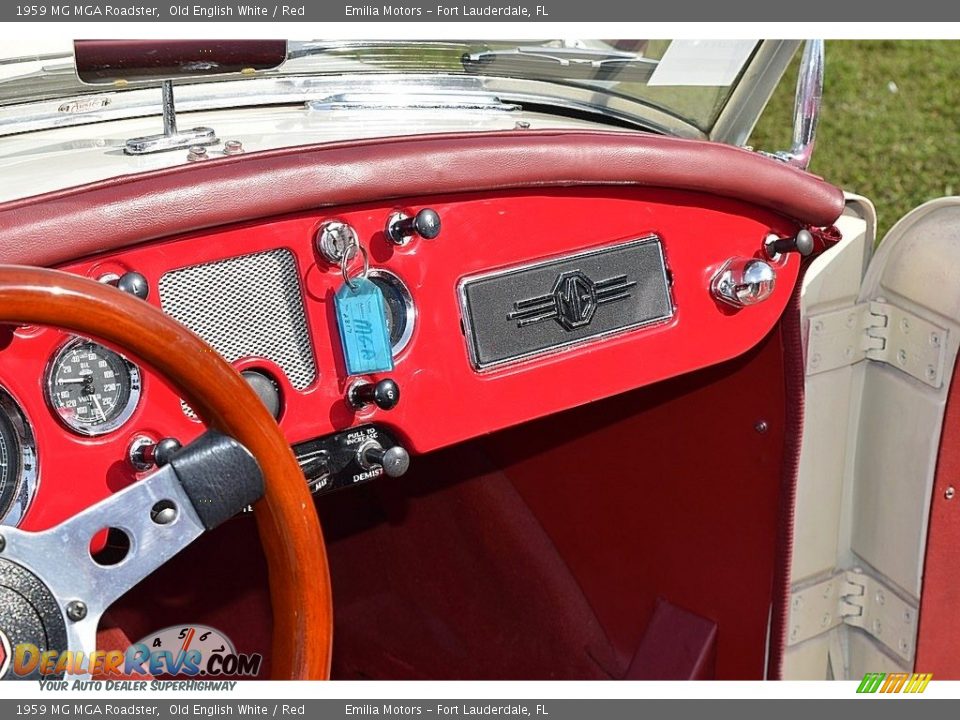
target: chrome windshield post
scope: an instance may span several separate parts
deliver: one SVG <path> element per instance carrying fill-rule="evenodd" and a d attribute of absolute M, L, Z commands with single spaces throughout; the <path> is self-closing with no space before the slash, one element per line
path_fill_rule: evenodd
<path fill-rule="evenodd" d="M 794 108 L 792 148 L 788 151 L 775 153 L 776 157 L 797 168 L 805 170 L 809 167 L 814 148 L 821 107 L 824 70 L 824 41 L 820 39 L 806 40 L 799 70 Z"/>

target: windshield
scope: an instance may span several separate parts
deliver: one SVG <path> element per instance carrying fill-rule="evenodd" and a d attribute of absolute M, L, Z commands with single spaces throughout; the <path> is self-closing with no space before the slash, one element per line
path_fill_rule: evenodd
<path fill-rule="evenodd" d="M 543 40 L 539 41 L 359 42 L 289 41 L 286 63 L 274 70 L 176 81 L 193 84 L 271 77 L 347 77 L 358 74 L 393 73 L 441 74 L 445 76 L 473 76 L 502 82 L 489 86 L 505 96 L 510 96 L 509 80 L 536 82 L 540 100 L 587 92 L 591 106 L 616 110 L 619 117 L 634 115 L 642 123 L 645 108 L 671 117 L 705 132 L 709 132 L 758 46 L 756 41 L 628 40 Z M 107 86 L 85 85 L 77 78 L 70 46 L 57 48 L 24 48 L 22 43 L 12 51 L 19 55 L 0 59 L 0 106 L 114 93 L 158 85 L 158 82 L 115 83 Z M 529 94 L 529 84 L 522 87 Z"/>

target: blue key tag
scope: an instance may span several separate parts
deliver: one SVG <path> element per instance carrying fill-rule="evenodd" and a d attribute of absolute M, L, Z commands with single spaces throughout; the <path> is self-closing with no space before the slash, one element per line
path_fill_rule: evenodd
<path fill-rule="evenodd" d="M 394 366 L 383 295 L 379 287 L 362 275 L 351 279 L 335 293 L 334 302 L 346 367 L 349 376 L 393 370 Z"/>

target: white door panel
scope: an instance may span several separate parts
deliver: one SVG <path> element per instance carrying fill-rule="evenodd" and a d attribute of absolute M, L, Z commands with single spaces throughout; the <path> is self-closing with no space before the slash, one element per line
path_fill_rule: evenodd
<path fill-rule="evenodd" d="M 849 195 L 847 211 L 839 223 L 845 241 L 815 261 L 803 286 L 803 312 L 806 329 L 823 313 L 881 300 L 898 313 L 892 327 L 852 328 L 850 344 L 854 347 L 861 332 L 867 345 L 880 342 L 888 349 L 825 372 L 807 374 L 806 411 L 799 479 L 792 581 L 800 588 L 839 570 L 860 567 L 914 608 L 919 605 L 930 504 L 944 410 L 960 339 L 960 197 L 932 201 L 911 212 L 891 230 L 872 259 L 874 216 L 869 202 Z M 785 678 L 812 677 L 823 670 L 831 648 L 843 647 L 843 667 L 851 678 L 886 669 L 912 669 L 894 658 L 880 627 L 873 633 L 843 625 L 787 649 Z M 942 369 L 942 380 L 925 381 L 905 370 L 929 352 L 931 345 Z M 944 337 L 930 338 L 927 323 L 947 331 Z"/>

